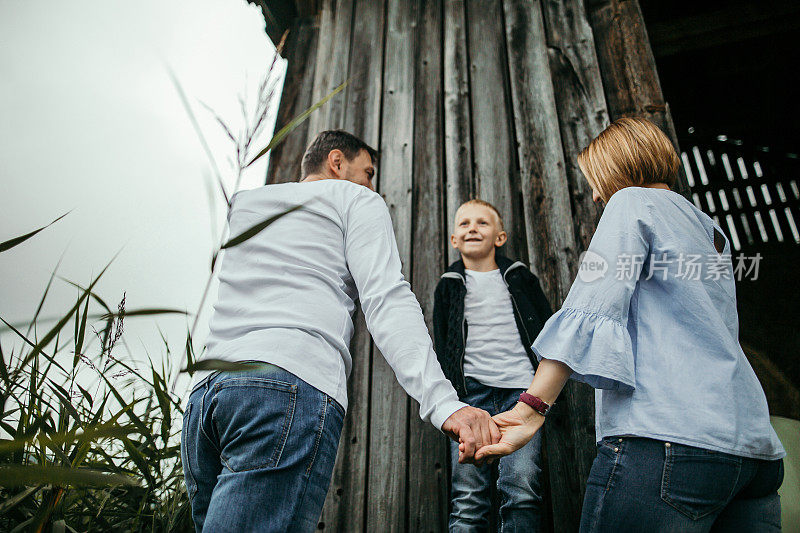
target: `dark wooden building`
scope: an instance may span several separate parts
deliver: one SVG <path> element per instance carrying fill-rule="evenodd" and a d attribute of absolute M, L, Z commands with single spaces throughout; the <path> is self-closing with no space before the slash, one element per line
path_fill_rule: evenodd
<path fill-rule="evenodd" d="M 376 188 L 390 206 L 405 274 L 430 320 L 435 285 L 453 254 L 446 243 L 456 206 L 475 196 L 492 202 L 502 212 L 510 235 L 507 253 L 531 264 L 554 306 L 560 306 L 574 278 L 579 254 L 587 247 L 600 213 L 576 164 L 577 153 L 614 118 L 633 115 L 649 117 L 677 140 L 676 130 L 663 94 L 640 3 L 634 0 L 251 0 L 262 7 L 270 37 L 277 43 L 288 29 L 283 55 L 289 63 L 278 119 L 279 128 L 347 80 L 347 88 L 314 114 L 272 152 L 267 183 L 298 180 L 302 152 L 313 137 L 323 129 L 345 128 L 380 150 Z M 350 403 L 333 478 L 319 529 L 333 531 L 446 531 L 448 509 L 448 459 L 446 438 L 418 418 L 418 407 L 397 385 L 391 370 L 374 347 L 360 314 L 352 347 L 354 365 L 349 384 Z M 570 382 L 546 426 L 545 530 L 576 531 L 586 477 L 595 454 L 593 392 L 587 387 Z M 664 46 L 681 47 L 661 24 Z M 680 191 L 692 197 L 684 181 Z"/>

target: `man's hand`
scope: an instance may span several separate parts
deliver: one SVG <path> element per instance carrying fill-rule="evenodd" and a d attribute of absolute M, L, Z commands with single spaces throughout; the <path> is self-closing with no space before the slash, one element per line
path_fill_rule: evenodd
<path fill-rule="evenodd" d="M 473 458 L 476 451 L 482 447 L 498 443 L 500 439 L 500 431 L 488 412 L 474 407 L 465 406 L 452 414 L 444 423 L 441 429 L 451 438 L 460 442 L 459 463 L 474 462 Z"/>
<path fill-rule="evenodd" d="M 493 419 L 502 435 L 498 443 L 485 446 L 477 450 L 474 455 L 474 462 L 492 461 L 497 458 L 508 455 L 524 446 L 543 425 L 545 418 L 537 413 L 530 407 L 519 402 L 512 410 L 495 415 Z M 460 454 L 467 451 L 459 448 Z"/>

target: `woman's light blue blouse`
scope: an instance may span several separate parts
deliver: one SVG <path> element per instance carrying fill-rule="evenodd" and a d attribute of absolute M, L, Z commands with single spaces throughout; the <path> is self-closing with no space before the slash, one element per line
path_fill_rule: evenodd
<path fill-rule="evenodd" d="M 722 255 L 714 247 L 714 230 L 722 232 L 709 217 L 676 192 L 660 189 L 629 187 L 614 193 L 607 205 L 563 307 L 548 320 L 532 347 L 538 357 L 561 361 L 574 370 L 573 378 L 589 384 L 596 389 L 596 437 L 630 435 L 675 442 L 752 458 L 777 459 L 786 455 L 770 423 L 765 395 L 738 342 L 738 320 L 730 245 L 726 242 Z"/>

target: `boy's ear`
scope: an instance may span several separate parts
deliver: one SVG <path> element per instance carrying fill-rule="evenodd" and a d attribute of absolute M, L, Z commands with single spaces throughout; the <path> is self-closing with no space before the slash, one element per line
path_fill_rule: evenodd
<path fill-rule="evenodd" d="M 451 234 L 450 239 L 451 244 L 454 249 L 457 249 L 457 240 L 455 234 Z"/>
<path fill-rule="evenodd" d="M 507 234 L 505 231 L 501 231 L 497 236 L 495 240 L 495 246 L 497 247 L 501 247 L 506 243 L 507 239 Z"/>

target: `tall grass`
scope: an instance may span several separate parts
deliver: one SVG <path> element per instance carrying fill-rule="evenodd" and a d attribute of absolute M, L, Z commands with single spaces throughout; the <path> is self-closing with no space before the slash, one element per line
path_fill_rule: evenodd
<path fill-rule="evenodd" d="M 86 286 L 64 279 L 54 272 L 40 296 L 35 314 L 26 326 L 12 324 L 0 317 L 5 333 L 16 338 L 12 350 L 0 343 L 0 531 L 191 531 L 192 526 L 180 459 L 179 435 L 184 391 L 174 390 L 179 371 L 222 368 L 215 360 L 196 361 L 203 348 L 194 346 L 194 332 L 216 270 L 219 253 L 261 232 L 279 217 L 272 217 L 235 236 L 222 235 L 212 255 L 209 278 L 187 334 L 183 354 L 173 354 L 165 339 L 158 364 L 146 354 L 121 356 L 126 320 L 144 316 L 158 320 L 162 315 L 180 313 L 193 317 L 182 310 L 156 308 L 126 310 L 124 296 L 111 306 L 95 289 L 110 263 Z M 182 88 L 173 76 L 176 88 L 209 159 L 220 193 L 230 209 L 232 193 L 238 188 L 243 171 L 268 152 L 313 112 L 344 88 L 344 84 L 279 130 L 261 150 L 254 150 L 254 144 L 266 122 L 267 113 L 277 93 L 272 74 L 277 52 L 251 109 L 240 99 L 245 126 L 236 134 L 215 114 L 215 118 L 233 143 L 235 187 L 229 192 Z M 54 320 L 39 317 L 54 283 L 69 283 L 76 291 L 75 301 Z M 0 243 L 0 261 L 4 254 L 44 230 L 47 226 Z"/>

